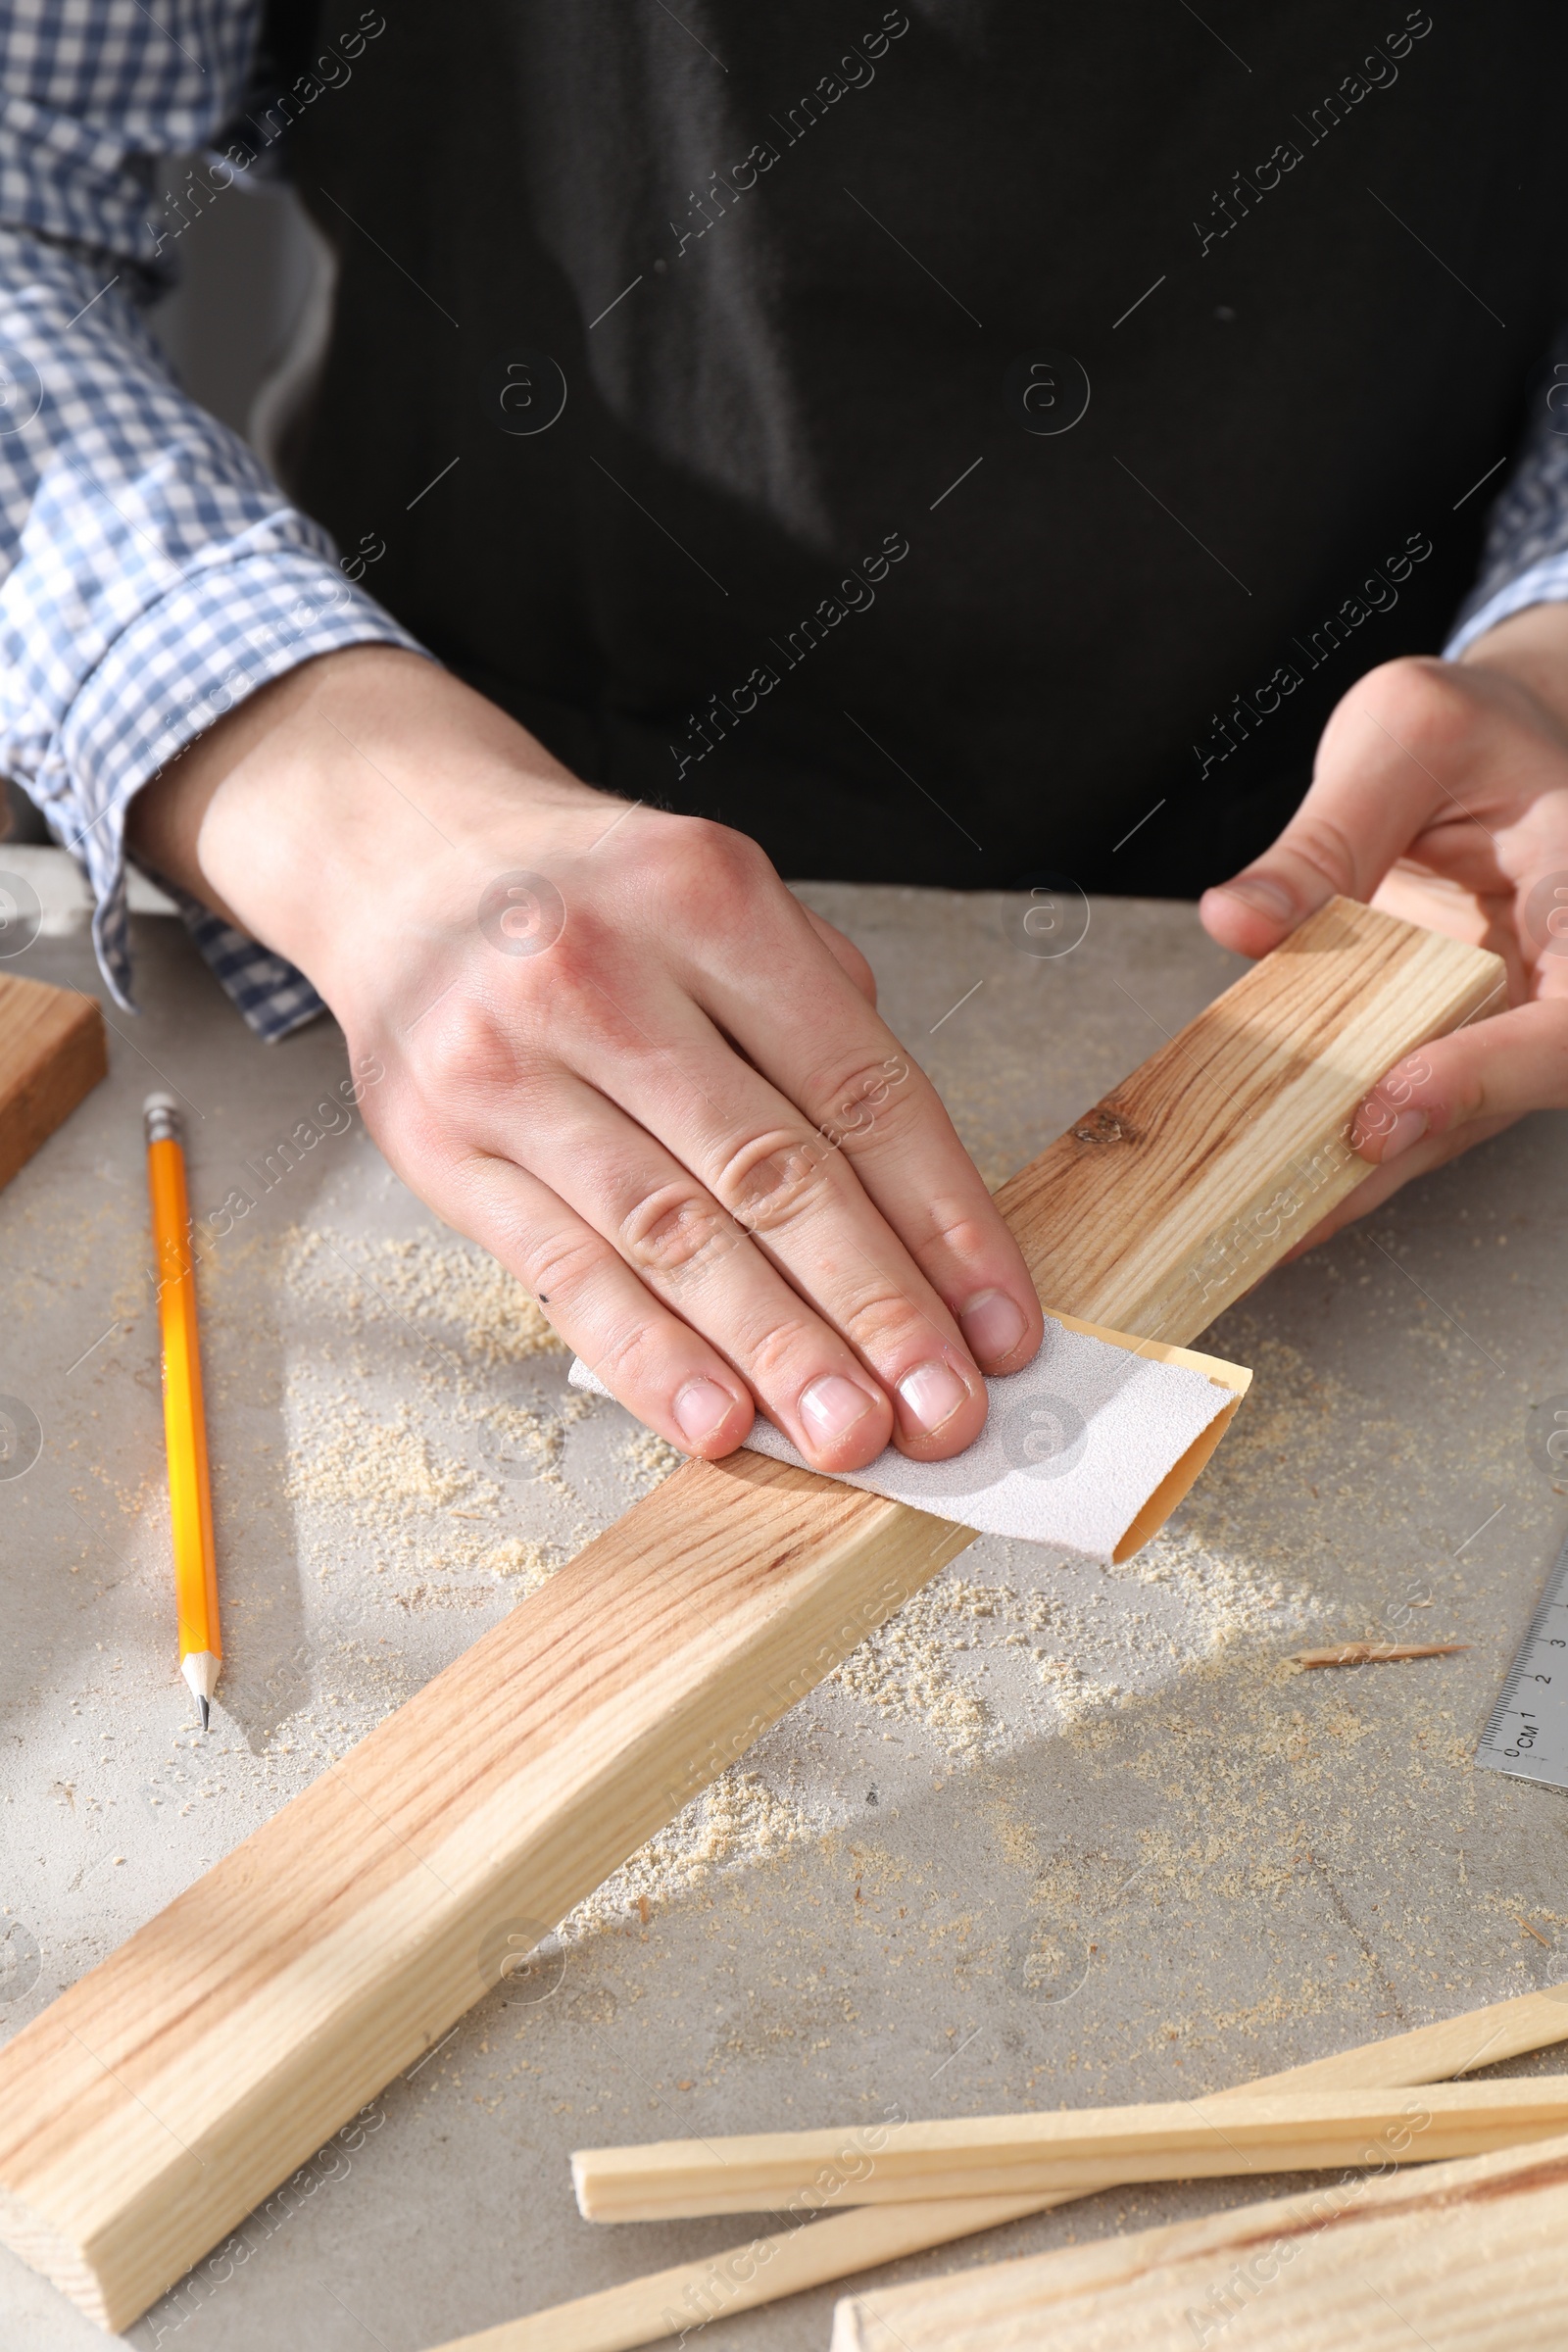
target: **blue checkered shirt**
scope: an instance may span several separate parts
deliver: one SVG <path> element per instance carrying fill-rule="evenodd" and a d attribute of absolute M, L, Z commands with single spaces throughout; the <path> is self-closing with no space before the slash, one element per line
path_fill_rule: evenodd
<path fill-rule="evenodd" d="M 216 149 L 233 125 L 260 159 L 278 117 L 236 122 L 250 87 L 261 12 L 255 0 L 163 0 L 150 12 L 130 0 L 5 0 L 0 7 L 0 770 L 19 781 L 84 866 L 95 896 L 94 940 L 109 989 L 131 1007 L 122 832 L 131 797 L 228 708 L 308 658 L 367 640 L 411 647 L 409 635 L 345 574 L 329 536 L 289 503 L 248 446 L 181 392 L 146 325 L 146 307 L 172 283 L 190 204 L 166 197 L 164 156 L 213 151 L 206 201 L 249 201 Z M 323 1008 L 300 972 L 191 901 L 185 917 L 230 997 L 259 1035 L 276 1039 Z"/>
<path fill-rule="evenodd" d="M 146 307 L 172 282 L 188 210 L 165 190 L 161 157 L 208 152 L 220 190 L 237 175 L 220 157 L 236 125 L 260 169 L 281 122 L 257 84 L 258 0 L 0 0 L 0 769 L 20 782 L 83 864 L 95 895 L 94 940 L 116 1001 L 130 1007 L 122 829 L 129 800 L 224 710 L 305 660 L 357 642 L 415 643 L 345 572 L 328 535 L 290 504 L 246 444 L 196 407 L 176 384 L 146 325 Z M 1454 655 L 1494 621 L 1537 601 L 1568 601 L 1568 342 L 1564 345 L 1561 399 L 1536 405 L 1537 423 L 1494 504 L 1481 575 L 1446 651 Z M 276 1039 L 322 1008 L 301 973 L 191 902 L 185 918 L 229 994 L 258 1034 Z M 365 9 L 347 45 L 376 36 L 377 11 Z"/>

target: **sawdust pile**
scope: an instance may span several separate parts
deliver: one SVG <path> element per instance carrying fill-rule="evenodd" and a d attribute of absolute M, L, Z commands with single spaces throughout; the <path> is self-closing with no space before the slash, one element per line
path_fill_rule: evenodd
<path fill-rule="evenodd" d="M 415 1523 L 460 1502 L 475 1513 L 494 1511 L 501 1499 L 501 1489 L 455 1458 L 437 1456 L 405 1403 L 388 1422 L 377 1421 L 350 1395 L 338 1393 L 309 1451 L 292 1462 L 285 1490 L 290 1498 L 346 1511 L 355 1525 L 392 1535 L 395 1541 L 412 1542 Z"/>
<path fill-rule="evenodd" d="M 634 1481 L 659 1484 L 680 1466 L 686 1457 L 672 1445 L 651 1430 L 637 1430 L 620 1449 L 620 1456 Z"/>
<path fill-rule="evenodd" d="M 561 1930 L 563 1941 L 580 1941 L 605 1929 L 624 1925 L 628 1913 L 642 1917 L 652 1905 L 701 1888 L 722 1871 L 765 1861 L 805 1838 L 819 1837 L 827 1824 L 813 1819 L 799 1803 L 774 1791 L 758 1773 L 733 1766 L 651 1839 L 567 1917 Z"/>
<path fill-rule="evenodd" d="M 874 1708 L 879 1715 L 919 1723 L 956 1756 L 974 1753 L 981 1745 L 989 1711 L 972 1687 L 952 1668 L 951 1657 L 974 1646 L 973 1631 L 1004 1611 L 1011 1595 L 1004 1589 L 974 1583 L 949 1573 L 919 1592 L 844 1661 L 829 1679 L 858 1702 Z"/>
<path fill-rule="evenodd" d="M 318 1361 L 301 1369 L 288 1494 L 320 1517 L 318 1540 L 335 1524 L 374 1533 L 375 1569 L 394 1568 L 400 1607 L 475 1607 L 500 1590 L 518 1600 L 538 1589 L 593 1533 L 563 1465 L 568 1429 L 596 1403 L 560 1386 L 560 1353 L 542 1316 L 511 1277 L 469 1245 L 438 1238 L 374 1243 L 325 1231 L 291 1237 L 287 1280 L 341 1370 L 324 1392 Z M 1352 1401 L 1289 1348 L 1260 1344 L 1253 1397 L 1177 1522 L 1122 1571 L 1109 1572 L 1016 1545 L 947 1571 L 847 1658 L 800 1714 L 808 1745 L 820 1719 L 835 1740 L 910 1729 L 926 1755 L 971 1766 L 1046 1737 L 1088 1734 L 1165 1682 L 1227 1650 L 1255 1648 L 1305 1629 L 1314 1603 L 1299 1558 L 1260 1532 L 1256 1498 L 1276 1460 L 1333 1477 Z M 574 1934 L 624 1921 L 629 1908 L 689 1895 L 724 1870 L 755 1864 L 833 1826 L 844 1804 L 821 1789 L 806 1805 L 774 1793 L 769 1777 L 734 1770 L 660 1834 L 574 1915 Z M 612 1441 L 611 1486 L 643 1493 L 675 1471 L 684 1457 L 656 1434 L 636 1429 Z M 395 1359 L 403 1396 L 374 1409 L 342 1390 L 343 1347 L 368 1348 L 370 1367 Z M 544 1489 L 572 1514 L 540 1524 Z M 547 1391 L 527 1381 L 553 1355 Z M 595 1505 L 602 1522 L 623 1506 L 607 1497 Z M 531 1494 L 537 1497 L 521 1530 L 514 1514 Z"/>
<path fill-rule="evenodd" d="M 422 1237 L 350 1241 L 323 1231 L 297 1233 L 287 1278 L 296 1283 L 318 1271 L 323 1253 L 354 1286 L 352 1312 L 359 1327 L 398 1319 L 456 1332 L 467 1356 L 488 1368 L 565 1350 L 534 1300 L 509 1272 L 476 1245 Z"/>

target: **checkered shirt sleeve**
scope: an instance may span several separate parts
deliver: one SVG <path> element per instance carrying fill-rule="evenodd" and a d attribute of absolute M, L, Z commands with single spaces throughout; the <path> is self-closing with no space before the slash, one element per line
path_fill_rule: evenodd
<path fill-rule="evenodd" d="M 329 536 L 290 504 L 248 446 L 181 392 L 146 324 L 147 305 L 173 277 L 180 212 L 153 199 L 162 156 L 202 151 L 245 96 L 258 26 L 254 0 L 164 0 L 151 12 L 128 0 L 11 0 L 0 12 L 0 770 L 20 782 L 83 866 L 95 896 L 94 944 L 115 1000 L 132 1008 L 122 835 L 128 803 L 221 713 L 307 659 L 358 642 L 419 648 L 342 569 Z M 276 1038 L 321 1010 L 320 1001 L 302 974 L 194 903 L 183 907 L 198 943 L 244 1017 L 262 1037 Z M 212 201 L 250 202 L 231 166 L 216 161 L 207 174 Z"/>

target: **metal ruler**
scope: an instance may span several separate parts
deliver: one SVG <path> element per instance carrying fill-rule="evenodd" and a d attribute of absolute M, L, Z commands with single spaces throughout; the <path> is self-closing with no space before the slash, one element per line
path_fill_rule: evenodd
<path fill-rule="evenodd" d="M 1515 1778 L 1568 1789 L 1568 1546 L 1565 1543 L 1476 1750 L 1476 1764 Z"/>

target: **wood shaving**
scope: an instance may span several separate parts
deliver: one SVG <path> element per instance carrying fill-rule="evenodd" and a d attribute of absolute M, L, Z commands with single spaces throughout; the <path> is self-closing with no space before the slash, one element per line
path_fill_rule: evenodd
<path fill-rule="evenodd" d="M 1286 1662 L 1304 1669 L 1355 1666 L 1371 1663 L 1385 1663 L 1457 1654 L 1471 1645 L 1462 1643 L 1381 1643 L 1358 1642 L 1328 1647 L 1304 1650 L 1293 1654 Z"/>

